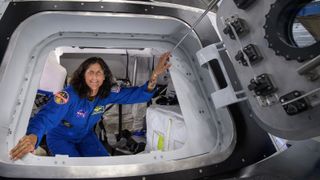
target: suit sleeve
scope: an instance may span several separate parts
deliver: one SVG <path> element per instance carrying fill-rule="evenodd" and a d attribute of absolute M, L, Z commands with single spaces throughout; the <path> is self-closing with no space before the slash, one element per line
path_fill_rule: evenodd
<path fill-rule="evenodd" d="M 146 82 L 143 86 L 139 87 L 122 88 L 117 92 L 116 92 L 113 90 L 111 91 L 110 96 L 110 103 L 119 104 L 128 104 L 141 103 L 150 101 L 156 91 L 156 87 L 152 92 L 148 92 L 147 88 L 148 82 Z"/>
<path fill-rule="evenodd" d="M 59 123 L 64 117 L 68 111 L 71 103 L 72 97 L 70 97 L 70 88 L 65 90 L 57 93 L 53 96 L 52 97 L 47 104 L 42 107 L 42 108 L 34 117 L 30 119 L 26 134 L 28 135 L 31 134 L 35 134 L 37 137 L 37 141 L 36 148 L 37 148 L 44 134 L 51 129 L 59 124 Z"/>

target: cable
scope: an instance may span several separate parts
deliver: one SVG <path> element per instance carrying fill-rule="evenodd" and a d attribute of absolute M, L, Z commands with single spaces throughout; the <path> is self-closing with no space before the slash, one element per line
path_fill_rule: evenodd
<path fill-rule="evenodd" d="M 219 1 L 220 0 L 212 0 L 205 12 L 202 14 L 201 15 L 197 20 L 190 28 L 189 30 L 181 39 L 176 45 L 170 52 L 171 55 L 176 49 L 184 40 L 194 29 L 199 23 L 206 15 Z"/>

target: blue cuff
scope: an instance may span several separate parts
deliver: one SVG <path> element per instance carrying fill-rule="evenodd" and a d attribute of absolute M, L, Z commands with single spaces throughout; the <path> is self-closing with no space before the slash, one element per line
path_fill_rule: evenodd
<path fill-rule="evenodd" d="M 155 91 L 156 93 L 158 89 L 157 84 L 151 92 L 148 91 L 148 85 L 149 81 L 147 81 L 143 86 L 143 92 L 147 95 L 153 95 L 149 98 L 152 98 L 155 93 Z"/>
<path fill-rule="evenodd" d="M 37 136 L 37 142 L 35 146 L 35 149 L 39 146 L 41 141 L 43 137 L 43 133 L 39 132 L 33 132 L 28 130 L 26 134 L 27 135 L 33 134 Z"/>

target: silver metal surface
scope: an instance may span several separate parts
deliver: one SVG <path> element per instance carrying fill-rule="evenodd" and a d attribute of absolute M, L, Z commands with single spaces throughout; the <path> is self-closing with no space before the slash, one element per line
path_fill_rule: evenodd
<path fill-rule="evenodd" d="M 212 108 L 213 104 L 207 99 L 212 91 L 210 83 L 205 77 L 201 82 L 200 77 L 208 74 L 196 62 L 191 60 L 195 53 L 202 48 L 201 44 L 194 33 L 190 34 L 179 48 L 173 53 L 172 66 L 170 70 L 171 75 L 188 131 L 188 140 L 184 147 L 176 151 L 164 152 L 157 151 L 133 156 L 106 157 L 70 158 L 66 156 L 46 157 L 40 157 L 29 154 L 23 159 L 14 162 L 9 159 L 8 152 L 25 133 L 35 95 L 47 55 L 56 47 L 67 46 L 99 47 L 114 48 L 124 47 L 131 48 L 154 48 L 162 52 L 171 49 L 178 38 L 182 36 L 181 32 L 187 31 L 189 27 L 180 21 L 172 18 L 161 16 L 150 16 L 121 14 L 99 13 L 44 12 L 35 15 L 22 22 L 12 36 L 0 70 L 1 79 L 0 83 L 1 98 L 8 106 L 0 108 L 1 134 L 6 134 L 5 138 L 0 138 L 0 143 L 3 150 L 0 154 L 0 175 L 6 177 L 43 178 L 94 178 L 134 176 L 172 172 L 205 166 L 221 162 L 229 157 L 233 150 L 236 142 L 234 125 L 228 111 L 218 110 L 216 111 Z M 11 134 L 7 133 L 9 128 L 13 130 Z"/>
<path fill-rule="evenodd" d="M 282 56 L 277 56 L 273 50 L 269 48 L 266 39 L 264 38 L 265 32 L 263 26 L 265 23 L 265 16 L 269 11 L 275 0 L 269 1 L 257 1 L 249 8 L 245 11 L 237 8 L 233 1 L 222 1 L 217 16 L 218 19 L 225 19 L 235 15 L 244 20 L 249 28 L 249 33 L 239 39 L 242 45 L 255 44 L 259 49 L 264 59 L 260 62 L 252 66 L 254 72 L 258 75 L 265 73 L 270 74 L 278 90 L 275 94 L 275 97 L 280 97 L 293 91 L 296 90 L 304 92 L 310 92 L 320 87 L 320 81 L 309 81 L 304 77 L 298 74 L 297 69 L 302 65 L 296 61 L 286 61 Z M 236 41 L 223 33 L 225 26 L 223 22 L 217 20 L 217 25 L 222 39 L 228 52 L 231 62 L 246 93 L 253 112 L 253 117 L 262 128 L 273 135 L 286 139 L 299 140 L 307 139 L 315 136 L 319 136 L 320 132 L 320 123 L 319 118 L 320 114 L 319 107 L 310 109 L 297 115 L 291 116 L 287 114 L 279 101 L 271 106 L 263 107 L 260 105 L 253 92 L 249 91 L 247 87 L 253 77 L 251 70 L 247 67 L 240 65 L 235 59 L 236 54 L 241 50 L 241 48 Z"/>
<path fill-rule="evenodd" d="M 213 76 L 213 72 L 210 65 L 208 65 L 209 60 L 210 61 L 218 61 L 218 63 L 222 71 L 227 84 L 226 88 L 220 89 L 219 88 L 218 84 L 217 86 L 216 78 L 212 77 L 213 84 L 216 86 L 216 91 L 211 94 L 212 99 L 214 103 L 216 109 L 223 108 L 231 104 L 237 103 L 242 101 L 247 100 L 247 97 L 238 98 L 238 94 L 239 96 L 245 92 L 243 90 L 237 91 L 234 90 L 231 83 L 230 79 L 228 75 L 225 67 L 220 56 L 219 51 L 223 51 L 225 50 L 224 48 L 220 49 L 217 48 L 217 44 L 213 44 L 206 47 L 197 52 L 197 56 L 200 64 L 202 66 L 204 66 L 209 69 L 211 75 Z"/>

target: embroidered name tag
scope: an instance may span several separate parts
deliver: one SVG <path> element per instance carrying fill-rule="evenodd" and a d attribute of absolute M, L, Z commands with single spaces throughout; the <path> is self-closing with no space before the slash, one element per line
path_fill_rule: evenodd
<path fill-rule="evenodd" d="M 68 102 L 69 98 L 69 94 L 65 91 L 60 91 L 62 92 L 59 92 L 54 95 L 54 99 L 55 103 L 60 104 L 66 104 Z"/>
<path fill-rule="evenodd" d="M 93 115 L 103 113 L 105 109 L 104 106 L 96 106 L 93 111 L 92 114 Z"/>

